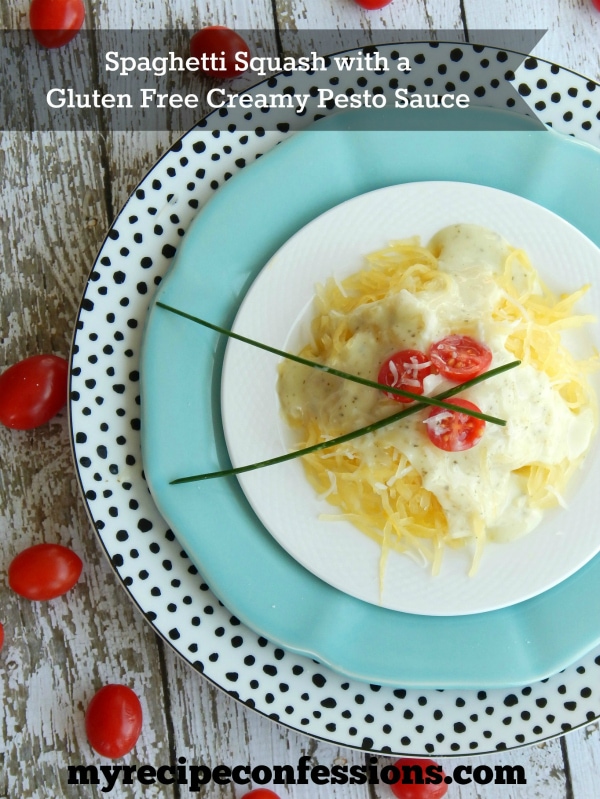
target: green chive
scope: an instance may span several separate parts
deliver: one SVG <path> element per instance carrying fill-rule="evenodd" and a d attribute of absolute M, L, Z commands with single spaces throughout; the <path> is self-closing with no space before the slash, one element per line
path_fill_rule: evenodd
<path fill-rule="evenodd" d="M 291 460 L 314 452 L 332 447 L 346 442 L 382 428 L 421 410 L 427 406 L 424 402 L 419 402 L 402 411 L 354 431 L 326 441 L 270 459 L 243 466 L 181 478 L 171 481 L 171 485 L 195 482 L 220 477 L 235 475 Z M 518 366 L 521 361 L 514 361 L 483 373 L 472 379 L 439 394 L 434 399 L 444 399 L 455 395 L 482 381 Z"/>
<path fill-rule="evenodd" d="M 278 349 L 235 333 L 227 329 L 179 310 L 163 303 L 157 302 L 157 306 L 219 333 L 279 356 L 328 373 L 341 378 L 416 401 L 423 405 L 430 405 L 465 414 L 501 426 L 506 426 L 506 421 L 471 409 L 467 409 L 439 400 L 435 397 L 428 397 L 381 384 L 304 358 Z"/>

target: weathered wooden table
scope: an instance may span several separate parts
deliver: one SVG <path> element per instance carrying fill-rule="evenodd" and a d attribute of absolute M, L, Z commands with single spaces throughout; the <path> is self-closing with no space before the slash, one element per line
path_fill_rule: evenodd
<path fill-rule="evenodd" d="M 0 796 L 12 799 L 38 799 L 100 795 L 97 788 L 68 785 L 67 765 L 99 762 L 86 741 L 82 716 L 92 695 L 105 682 L 123 682 L 132 686 L 142 699 L 145 717 L 142 737 L 127 763 L 168 764 L 179 758 L 215 765 L 296 763 L 303 754 L 314 764 L 364 764 L 367 754 L 324 743 L 285 728 L 242 706 L 186 666 L 144 620 L 120 585 L 97 542 L 79 495 L 69 441 L 67 415 L 64 411 L 46 427 L 26 433 L 0 429 L 0 529 L 3 573 L 16 552 L 43 539 L 74 547 L 86 563 L 82 580 L 69 595 L 48 603 L 28 603 L 11 594 L 4 579 L 0 585 L 0 620 L 4 623 L 6 639 L 0 658 Z M 181 131 L 152 133 L 0 133 L 2 275 L 0 279 L 1 369 L 24 356 L 49 351 L 68 357 L 79 301 L 91 266 L 105 233 L 132 189 Z M 499 0 L 491 4 L 470 0 L 397 0 L 381 11 L 363 12 L 349 0 L 266 0 L 250 3 L 232 0 L 146 4 L 131 0 L 116 4 L 87 0 L 87 28 L 180 28 L 191 31 L 207 24 L 222 23 L 238 29 L 274 29 L 282 32 L 306 29 L 401 29 L 469 31 L 518 27 L 548 29 L 534 53 L 600 82 L 600 15 L 587 0 L 549 0 L 545 4 Z M 597 722 L 563 737 L 496 755 L 467 759 L 470 764 L 522 764 L 528 785 L 451 786 L 449 798 L 590 799 L 598 795 L 596 772 L 600 759 L 600 738 Z M 292 785 L 278 788 L 282 796 L 386 797 L 391 795 L 387 787 Z M 186 787 L 116 783 L 112 796 L 180 797 L 188 794 Z M 27 27 L 27 1 L 0 7 L 3 29 Z M 242 795 L 244 788 L 211 783 L 201 790 L 203 797 Z"/>

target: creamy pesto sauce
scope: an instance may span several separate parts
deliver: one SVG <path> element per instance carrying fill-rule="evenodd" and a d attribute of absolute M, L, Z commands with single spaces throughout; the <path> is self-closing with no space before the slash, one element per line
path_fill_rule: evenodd
<path fill-rule="evenodd" d="M 474 517 L 481 517 L 489 535 L 503 540 L 527 533 L 540 522 L 542 512 L 530 506 L 523 479 L 513 472 L 532 462 L 552 464 L 579 457 L 588 447 L 594 426 L 593 411 L 573 414 L 546 375 L 525 364 L 480 384 L 460 395 L 478 405 L 485 413 L 507 420 L 506 428 L 488 423 L 482 440 L 475 448 L 459 453 L 445 453 L 429 442 L 422 412 L 352 443 L 365 458 L 376 458 L 377 446 L 392 446 L 403 452 L 420 475 L 424 486 L 437 497 L 446 515 L 451 537 L 472 537 Z M 429 246 L 438 258 L 440 270 L 447 276 L 447 284 L 413 294 L 406 291 L 357 308 L 346 321 L 354 334 L 328 365 L 376 381 L 380 365 L 394 352 L 408 347 L 426 351 L 433 342 L 453 333 L 466 333 L 487 344 L 493 354 L 492 368 L 514 359 L 505 346 L 511 327 L 493 320 L 491 314 L 503 293 L 493 276 L 500 271 L 511 249 L 500 236 L 475 225 L 455 225 L 438 232 Z M 292 422 L 315 418 L 324 434 L 335 435 L 359 428 L 399 410 L 398 404 L 375 390 L 288 361 L 281 365 L 278 389 L 284 415 Z M 430 391 L 435 394 L 444 388 L 443 384 Z"/>

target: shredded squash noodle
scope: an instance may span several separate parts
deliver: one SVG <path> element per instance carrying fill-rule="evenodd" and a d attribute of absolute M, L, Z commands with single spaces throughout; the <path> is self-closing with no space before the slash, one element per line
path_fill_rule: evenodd
<path fill-rule="evenodd" d="M 531 530 L 546 509 L 565 503 L 566 486 L 581 463 L 595 427 L 595 397 L 587 376 L 598 365 L 596 356 L 578 361 L 562 341 L 563 331 L 584 326 L 592 317 L 576 314 L 574 308 L 587 289 L 557 297 L 543 284 L 524 251 L 513 249 L 498 237 L 478 255 L 472 246 L 479 230 L 473 226 L 453 226 L 451 238 L 438 234 L 427 247 L 416 238 L 396 242 L 366 257 L 366 267 L 342 281 L 332 278 L 317 288 L 311 340 L 298 354 L 375 380 L 381 361 L 396 349 L 417 346 L 425 350 L 436 334 L 467 333 L 493 347 L 494 365 L 516 359 L 523 362 L 505 381 L 486 388 L 479 405 L 486 413 L 485 401 L 503 402 L 498 415 L 508 420 L 507 428 L 486 429 L 484 440 L 468 453 L 435 451 L 425 438 L 422 411 L 396 430 L 387 428 L 359 439 L 303 457 L 306 476 L 315 489 L 333 508 L 323 519 L 348 521 L 381 546 L 381 577 L 390 551 L 403 553 L 439 572 L 444 549 L 469 546 L 471 573 L 475 573 L 487 538 L 506 540 Z M 341 384 L 339 379 L 321 373 L 308 377 L 304 367 L 287 362 L 280 366 L 279 392 L 286 421 L 298 432 L 298 446 L 307 447 L 389 414 L 398 406 L 378 390 Z M 556 441 L 535 452 L 524 441 L 525 453 L 518 446 L 518 437 L 537 436 L 527 415 L 517 411 L 518 399 L 535 404 L 541 438 L 544 428 L 566 417 L 578 426 L 580 445 L 557 450 Z M 462 235 L 469 247 L 458 268 L 455 254 Z M 546 412 L 539 404 L 550 403 L 557 409 Z M 486 497 L 489 508 L 480 511 L 481 497 Z M 503 494 L 497 493 L 499 483 L 506 487 Z"/>

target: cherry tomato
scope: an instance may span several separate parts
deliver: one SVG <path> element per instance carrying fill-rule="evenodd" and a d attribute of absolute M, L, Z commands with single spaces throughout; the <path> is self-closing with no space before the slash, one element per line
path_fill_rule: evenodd
<path fill-rule="evenodd" d="M 142 707 L 139 699 L 133 690 L 126 686 L 117 684 L 108 684 L 99 690 L 92 699 L 88 707 L 85 718 L 85 727 L 88 740 L 93 749 L 101 755 L 112 759 L 122 757 L 133 749 L 139 737 L 142 726 Z"/>
<path fill-rule="evenodd" d="M 380 369 L 377 382 L 419 395 L 423 394 L 423 379 L 431 373 L 431 363 L 429 359 L 423 352 L 412 349 L 407 349 L 395 353 L 384 362 Z M 396 401 L 407 403 L 413 401 L 409 398 L 387 392 L 383 392 L 386 396 Z"/>
<path fill-rule="evenodd" d="M 66 404 L 68 388 L 68 364 L 66 360 L 54 355 L 34 355 L 12 365 L 0 375 L 0 423 L 14 429 L 31 429 L 47 423 Z"/>
<path fill-rule="evenodd" d="M 595 8 L 599 10 L 600 10 L 600 0 L 592 0 L 592 3 Z"/>
<path fill-rule="evenodd" d="M 246 62 L 250 57 L 249 47 L 241 36 L 234 31 L 224 26 L 216 26 L 205 27 L 193 35 L 190 44 L 190 50 L 191 56 L 197 58 L 200 62 L 201 70 L 212 77 L 226 79 L 238 77 L 246 71 L 242 66 L 236 69 L 236 53 L 242 53 Z"/>
<path fill-rule="evenodd" d="M 242 799 L 281 799 L 278 795 L 269 789 L 265 788 L 256 788 L 242 795 Z"/>
<path fill-rule="evenodd" d="M 394 763 L 394 767 L 400 771 L 402 779 L 390 786 L 393 793 L 398 799 L 439 799 L 446 795 L 448 788 L 444 781 L 445 775 L 441 767 L 434 761 L 429 759 L 407 758 L 401 758 Z M 419 772 L 422 780 L 422 785 L 417 781 Z"/>
<path fill-rule="evenodd" d="M 62 595 L 71 589 L 77 582 L 80 576 L 83 564 L 78 555 L 68 548 L 57 544 L 43 543 L 27 548 L 16 556 L 9 565 L 8 574 L 9 586 L 16 593 L 30 600 L 41 601 L 52 599 Z"/>
<path fill-rule="evenodd" d="M 483 435 L 485 428 L 485 421 L 467 414 L 441 408 L 432 408 L 426 421 L 427 433 L 431 442 L 439 448 L 446 451 L 455 452 L 467 450 L 475 446 Z M 453 399 L 451 403 L 474 411 L 481 412 L 475 404 L 463 399 Z"/>
<path fill-rule="evenodd" d="M 85 10 L 82 0 L 32 0 L 30 7 L 30 26 L 34 36 L 41 45 L 50 49 L 63 46 L 72 40 L 83 25 Z"/>
<path fill-rule="evenodd" d="M 0 650 L 2 649 L 4 641 L 4 629 L 2 624 L 0 622 Z"/>
<path fill-rule="evenodd" d="M 390 4 L 393 0 L 355 0 L 355 3 L 365 9 L 370 10 L 375 10 L 380 9 Z"/>
<path fill-rule="evenodd" d="M 433 367 L 443 376 L 450 380 L 461 383 L 471 379 L 485 371 L 492 361 L 492 354 L 487 346 L 466 335 L 451 335 L 433 344 L 430 349 L 429 356 Z"/>

